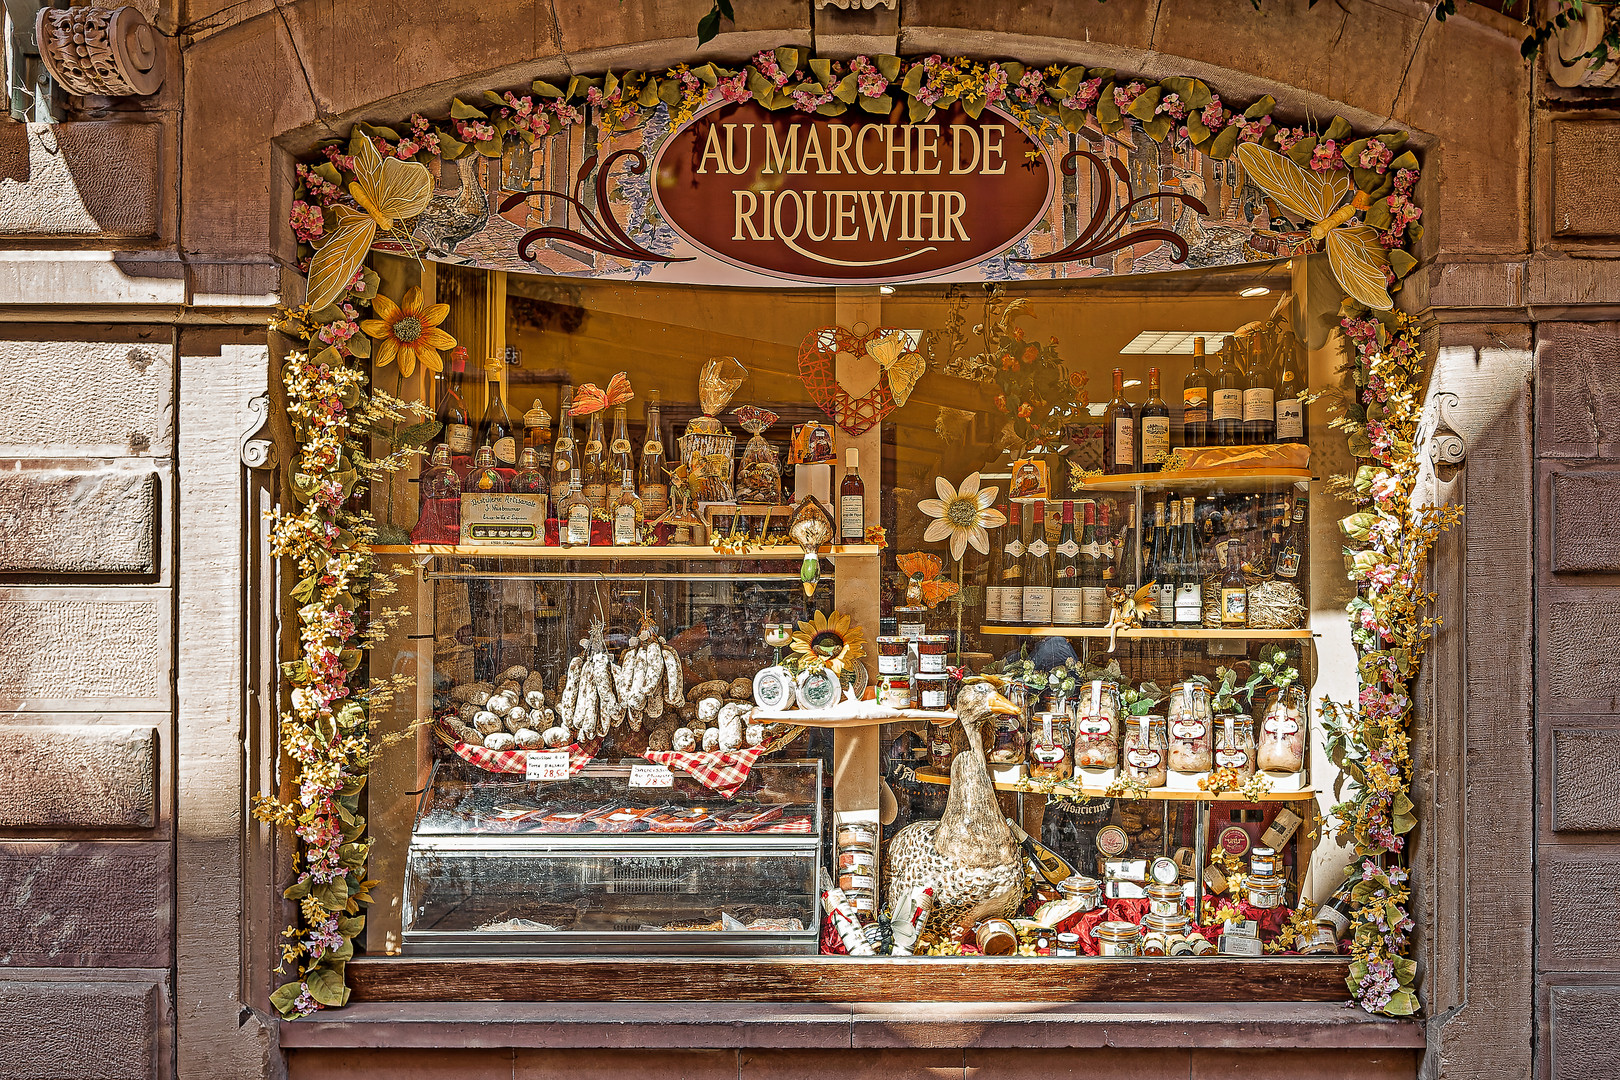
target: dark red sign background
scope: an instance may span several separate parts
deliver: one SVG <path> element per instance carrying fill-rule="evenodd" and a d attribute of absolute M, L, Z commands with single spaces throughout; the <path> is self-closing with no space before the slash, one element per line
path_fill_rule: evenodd
<path fill-rule="evenodd" d="M 940 111 L 926 124 L 906 124 L 855 110 L 837 117 L 770 111 L 753 102 L 724 106 L 701 115 L 666 139 L 653 166 L 653 192 L 662 215 L 688 242 L 720 259 L 751 270 L 802 280 L 843 283 L 876 283 L 929 277 L 978 262 L 1012 245 L 1040 220 L 1051 198 L 1054 174 L 1046 150 L 1008 115 L 987 107 L 976 121 L 957 107 Z"/>

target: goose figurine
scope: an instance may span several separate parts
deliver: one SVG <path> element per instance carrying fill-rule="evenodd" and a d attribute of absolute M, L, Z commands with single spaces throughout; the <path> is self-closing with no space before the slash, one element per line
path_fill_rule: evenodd
<path fill-rule="evenodd" d="M 947 933 L 958 924 L 969 926 L 986 917 L 1013 915 L 1022 903 L 1026 888 L 1026 876 L 1019 846 L 1001 813 L 983 753 L 983 726 L 998 714 L 1018 715 L 1021 710 L 998 691 L 999 682 L 982 677 L 965 680 L 955 707 L 970 749 L 953 758 L 948 800 L 941 819 L 914 822 L 901 830 L 889 841 L 885 877 L 885 893 L 892 905 L 909 888 L 926 885 L 934 888 L 934 905 L 924 932 Z"/>

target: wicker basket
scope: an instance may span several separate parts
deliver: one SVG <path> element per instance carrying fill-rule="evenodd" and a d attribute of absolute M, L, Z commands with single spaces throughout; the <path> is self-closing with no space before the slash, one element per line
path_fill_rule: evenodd
<path fill-rule="evenodd" d="M 688 430 L 678 441 L 681 451 L 681 460 L 690 472 L 695 472 L 694 463 L 699 456 L 723 456 L 728 462 L 725 478 L 706 477 L 697 485 L 694 495 L 694 502 L 731 502 L 734 496 L 733 479 L 735 467 L 735 450 L 736 436 L 728 433 L 695 432 L 689 424 Z"/>

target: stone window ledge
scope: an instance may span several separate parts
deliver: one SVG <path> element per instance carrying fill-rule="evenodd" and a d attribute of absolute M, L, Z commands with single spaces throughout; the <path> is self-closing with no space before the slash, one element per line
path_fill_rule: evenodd
<path fill-rule="evenodd" d="M 927 1048 L 1073 1048 L 1422 1049 L 1426 1042 L 1422 1021 L 1379 1018 L 1338 1003 L 1256 1002 L 1097 1003 L 1036 1005 L 1025 1003 L 856 1003 L 792 1004 L 695 1002 L 588 1002 L 532 1003 L 500 1002 L 389 1003 L 372 1001 L 278 1025 L 283 1048 L 749 1048 L 774 1049 Z"/>

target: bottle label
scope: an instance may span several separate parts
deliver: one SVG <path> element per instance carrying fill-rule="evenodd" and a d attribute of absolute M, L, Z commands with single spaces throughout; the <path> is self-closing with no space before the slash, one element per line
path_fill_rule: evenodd
<path fill-rule="evenodd" d="M 1244 413 L 1244 393 L 1239 389 L 1218 389 L 1213 392 L 1213 403 L 1212 416 L 1214 421 L 1242 421 Z"/>
<path fill-rule="evenodd" d="M 1199 622 L 1202 618 L 1202 594 L 1201 583 L 1195 581 L 1191 583 L 1181 583 L 1174 591 L 1174 605 L 1178 622 Z"/>
<path fill-rule="evenodd" d="M 639 544 L 641 539 L 634 506 L 627 504 L 617 508 L 614 521 L 613 544 L 622 546 Z"/>
<path fill-rule="evenodd" d="M 1246 422 L 1268 422 L 1275 420 L 1274 401 L 1274 390 L 1269 387 L 1255 387 L 1244 390 L 1243 399 L 1244 418 Z"/>
<path fill-rule="evenodd" d="M 1088 557 L 1095 558 L 1100 558 L 1102 551 L 1102 545 L 1098 542 L 1093 542 L 1086 545 L 1081 549 Z"/>
<path fill-rule="evenodd" d="M 1082 589 L 1081 625 L 1101 626 L 1109 620 L 1110 608 L 1105 589 L 1100 586 L 1087 586 Z"/>
<path fill-rule="evenodd" d="M 667 485 L 659 484 L 643 484 L 641 490 L 644 516 L 649 520 L 654 519 L 666 512 L 668 508 L 668 490 Z"/>
<path fill-rule="evenodd" d="M 1046 557 L 1049 551 L 1046 541 L 1042 538 L 1036 538 L 1029 546 L 1029 554 L 1038 559 Z"/>
<path fill-rule="evenodd" d="M 1065 587 L 1053 589 L 1052 612 L 1053 624 L 1068 626 L 1083 624 L 1083 595 L 1085 590 L 1079 588 Z"/>
<path fill-rule="evenodd" d="M 601 455 L 603 448 L 602 442 L 596 440 L 592 440 L 585 443 L 584 452 L 587 457 Z"/>
<path fill-rule="evenodd" d="M 990 623 L 1001 622 L 1003 605 L 1002 599 L 1003 595 L 1003 588 L 997 584 L 986 587 L 985 594 L 985 620 Z"/>
<path fill-rule="evenodd" d="M 1276 573 L 1277 577 L 1292 579 L 1297 575 L 1301 560 L 1300 552 L 1295 548 L 1286 548 L 1279 556 L 1276 563 Z"/>
<path fill-rule="evenodd" d="M 1059 544 L 1056 550 L 1060 555 L 1071 559 L 1077 556 L 1082 550 L 1079 544 L 1072 539 Z M 1073 570 L 1072 566 L 1069 570 Z"/>
<path fill-rule="evenodd" d="M 1126 416 L 1117 416 L 1114 421 L 1114 448 L 1112 465 L 1130 467 L 1134 464 L 1134 418 Z"/>
<path fill-rule="evenodd" d="M 1024 546 L 1021 540 L 1012 540 L 1006 545 L 1005 552 L 1006 557 L 1013 559 L 1020 559 L 1024 551 Z"/>
<path fill-rule="evenodd" d="M 614 439 L 610 446 L 610 452 L 614 454 L 630 454 L 632 451 L 632 445 L 629 439 Z"/>
<path fill-rule="evenodd" d="M 1170 445 L 1170 421 L 1168 417 L 1153 416 L 1143 418 L 1142 427 L 1142 458 L 1144 466 L 1169 453 Z"/>
<path fill-rule="evenodd" d="M 515 438 L 509 436 L 496 441 L 492 448 L 495 456 L 498 461 L 508 464 L 515 464 L 517 457 L 517 446 Z"/>
<path fill-rule="evenodd" d="M 554 454 L 558 456 L 564 455 L 573 451 L 575 444 L 575 439 L 564 437 L 558 439 L 554 445 Z"/>
<path fill-rule="evenodd" d="M 842 542 L 848 544 L 859 544 L 865 541 L 864 495 L 841 496 L 841 517 L 840 534 Z"/>
<path fill-rule="evenodd" d="M 584 502 L 593 510 L 606 509 L 606 501 L 607 489 L 605 484 L 599 483 L 585 484 L 582 490 Z"/>
<path fill-rule="evenodd" d="M 1241 623 L 1246 622 L 1247 598 L 1247 592 L 1245 588 L 1223 587 L 1221 591 L 1222 622 Z"/>
<path fill-rule="evenodd" d="M 1183 407 L 1183 423 L 1194 423 L 1207 422 L 1209 415 L 1209 407 L 1208 388 L 1203 386 L 1184 388 Z"/>
<path fill-rule="evenodd" d="M 661 459 L 664 455 L 664 447 L 660 440 L 649 440 L 644 444 L 643 451 L 643 456 L 650 455 Z"/>
<path fill-rule="evenodd" d="M 590 515 L 588 507 L 582 502 L 575 502 L 570 505 L 568 517 L 568 541 L 571 546 L 589 546 L 590 540 Z"/>
<path fill-rule="evenodd" d="M 1175 605 L 1176 589 L 1173 582 L 1159 585 L 1158 594 L 1158 619 L 1163 624 L 1170 624 L 1175 622 Z"/>
<path fill-rule="evenodd" d="M 1302 404 L 1298 398 L 1284 398 L 1276 402 L 1276 436 L 1279 441 L 1294 439 L 1302 439 L 1304 435 L 1303 414 Z"/>
<path fill-rule="evenodd" d="M 473 450 L 473 431 L 469 425 L 453 424 L 447 426 L 446 435 L 446 441 L 454 455 L 470 455 Z"/>
<path fill-rule="evenodd" d="M 1052 624 L 1053 590 L 1049 587 L 1026 586 L 1022 590 L 1021 620 L 1024 624 L 1042 626 Z"/>
<path fill-rule="evenodd" d="M 1023 616 L 1023 597 L 1024 591 L 1020 585 L 1003 586 L 1001 613 L 1001 622 L 1008 624 L 1019 624 L 1026 621 Z"/>

